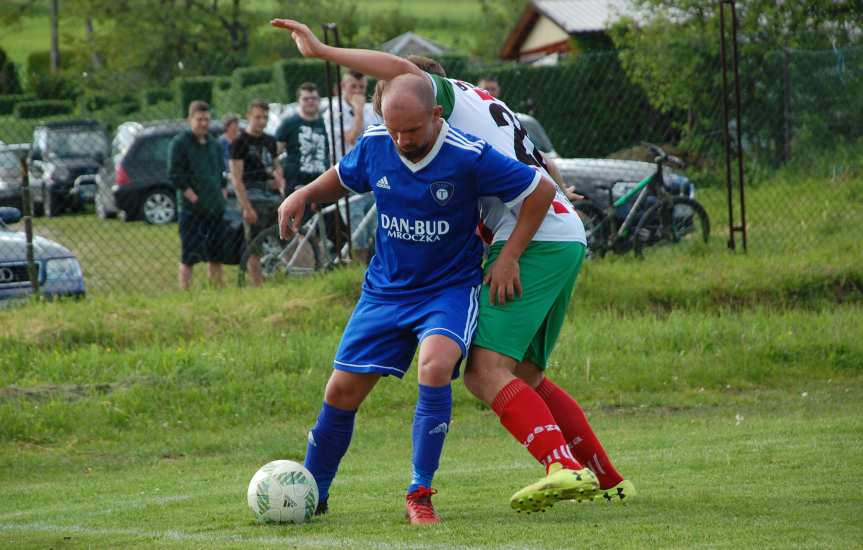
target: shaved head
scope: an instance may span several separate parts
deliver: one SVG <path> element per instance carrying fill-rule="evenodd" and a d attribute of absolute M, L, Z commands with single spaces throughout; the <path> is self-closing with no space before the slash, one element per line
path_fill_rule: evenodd
<path fill-rule="evenodd" d="M 386 119 L 387 111 L 402 110 L 421 111 L 429 114 L 435 107 L 435 97 L 431 83 L 428 78 L 412 74 L 404 74 L 396 77 L 385 84 L 382 96 L 382 113 Z"/>
<path fill-rule="evenodd" d="M 428 77 L 409 74 L 398 76 L 385 84 L 382 94 L 382 114 L 387 130 L 400 153 L 415 163 L 430 151 L 442 126 L 442 107 L 436 105 L 435 96 L 431 82 Z"/>

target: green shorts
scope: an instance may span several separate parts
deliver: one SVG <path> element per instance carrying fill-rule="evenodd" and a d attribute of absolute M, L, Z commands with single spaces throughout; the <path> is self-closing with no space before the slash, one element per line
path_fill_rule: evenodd
<path fill-rule="evenodd" d="M 575 242 L 531 242 L 519 260 L 522 297 L 502 305 L 491 305 L 489 299 L 489 286 L 482 285 L 478 326 L 472 344 L 513 358 L 519 362 L 527 360 L 544 370 L 561 331 L 573 290 L 587 248 L 583 244 Z M 499 254 L 505 242 L 498 242 L 491 246 L 484 268 L 486 273 Z"/>

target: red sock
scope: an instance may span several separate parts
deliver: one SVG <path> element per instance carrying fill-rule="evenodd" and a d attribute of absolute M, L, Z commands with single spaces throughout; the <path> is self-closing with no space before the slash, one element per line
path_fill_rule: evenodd
<path fill-rule="evenodd" d="M 492 408 L 499 417 L 502 424 L 546 469 L 553 463 L 559 463 L 569 469 L 581 469 L 582 467 L 574 458 L 549 408 L 531 387 L 519 379 L 514 379 L 499 392 L 492 404 Z"/>
<path fill-rule="evenodd" d="M 581 407 L 572 397 L 546 377 L 536 389 L 537 393 L 547 405 L 555 420 L 559 425 L 565 439 L 569 443 L 569 447 L 577 459 L 593 471 L 599 480 L 601 489 L 606 489 L 612 487 L 624 479 L 616 470 L 590 425 Z"/>

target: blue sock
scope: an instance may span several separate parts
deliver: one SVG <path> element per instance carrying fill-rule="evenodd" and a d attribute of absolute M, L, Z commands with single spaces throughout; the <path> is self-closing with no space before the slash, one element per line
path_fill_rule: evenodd
<path fill-rule="evenodd" d="M 328 499 L 328 492 L 341 460 L 348 448 L 351 440 L 356 412 L 339 409 L 324 402 L 315 426 L 310 430 L 305 459 L 305 465 L 317 482 L 320 501 Z"/>
<path fill-rule="evenodd" d="M 450 385 L 439 387 L 432 387 L 419 384 L 419 394 L 413 424 L 413 475 L 412 482 L 408 489 L 409 493 L 414 491 L 421 485 L 431 488 L 434 475 L 439 466 L 439 460 L 442 453 L 445 438 L 449 428 L 452 408 L 452 391 Z"/>

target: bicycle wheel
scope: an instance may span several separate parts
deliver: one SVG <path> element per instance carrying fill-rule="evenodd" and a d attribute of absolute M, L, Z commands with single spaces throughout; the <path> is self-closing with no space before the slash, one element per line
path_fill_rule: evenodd
<path fill-rule="evenodd" d="M 658 245 L 674 245 L 675 249 L 685 253 L 692 253 L 697 250 L 703 250 L 709 239 L 710 229 L 709 217 L 702 205 L 693 199 L 677 196 L 667 200 L 659 202 L 650 207 L 640 218 L 633 235 L 633 246 L 636 257 L 643 257 L 644 252 L 647 248 Z"/>
<path fill-rule="evenodd" d="M 249 256 L 256 256 L 260 257 L 263 279 L 268 280 L 275 280 L 281 277 L 294 276 L 307 276 L 321 269 L 322 265 L 320 259 L 320 244 L 315 234 L 308 234 L 303 230 L 293 236 L 286 241 L 280 239 L 277 226 L 272 226 L 263 231 L 247 245 L 240 261 L 240 284 L 243 284 Z"/>
<path fill-rule="evenodd" d="M 609 229 L 610 229 L 607 217 L 601 208 L 589 200 L 573 202 L 573 206 L 581 219 L 584 226 L 588 245 L 587 251 L 588 257 L 603 257 L 608 247 Z"/>

